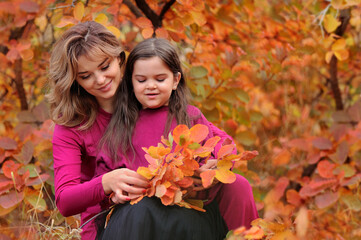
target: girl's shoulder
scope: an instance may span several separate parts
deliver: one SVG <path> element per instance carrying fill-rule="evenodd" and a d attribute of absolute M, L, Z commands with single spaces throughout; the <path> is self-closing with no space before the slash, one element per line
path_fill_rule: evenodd
<path fill-rule="evenodd" d="M 202 114 L 199 108 L 196 107 L 192 105 L 188 105 L 187 108 L 187 112 L 189 116 L 189 117 L 193 118 L 196 117 L 200 117 Z"/>

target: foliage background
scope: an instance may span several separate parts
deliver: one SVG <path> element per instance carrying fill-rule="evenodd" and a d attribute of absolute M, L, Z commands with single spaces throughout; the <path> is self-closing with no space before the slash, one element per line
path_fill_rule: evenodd
<path fill-rule="evenodd" d="M 239 172 L 250 181 L 261 217 L 250 230 L 241 229 L 229 234 L 229 239 L 361 239 L 361 187 L 361 103 L 360 99 L 361 67 L 361 0 L 355 0 L 222 0 L 216 1 L 166 0 L 0 0 L 0 7 L 0 177 L 0 239 L 64 239 L 77 238 L 79 223 L 78 217 L 63 218 L 57 210 L 54 201 L 51 143 L 52 125 L 44 96 L 49 55 L 53 43 L 68 27 L 81 21 L 94 20 L 108 27 L 121 41 L 126 51 L 130 51 L 137 42 L 152 36 L 169 38 L 178 47 L 193 97 L 193 103 L 202 110 L 206 117 L 232 136 L 240 150 L 258 150 L 260 154 Z"/>

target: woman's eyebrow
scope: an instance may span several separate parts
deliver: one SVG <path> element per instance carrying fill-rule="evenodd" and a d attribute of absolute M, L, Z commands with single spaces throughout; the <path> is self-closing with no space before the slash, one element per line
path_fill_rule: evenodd
<path fill-rule="evenodd" d="M 105 58 L 98 66 L 98 68 L 102 66 L 109 58 Z M 82 72 L 78 72 L 79 76 L 81 74 L 87 73 L 89 71 L 86 71 Z"/>

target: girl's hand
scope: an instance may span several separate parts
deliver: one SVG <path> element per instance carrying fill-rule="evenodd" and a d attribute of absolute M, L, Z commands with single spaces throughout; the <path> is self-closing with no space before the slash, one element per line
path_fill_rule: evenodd
<path fill-rule="evenodd" d="M 107 173 L 103 175 L 102 179 L 102 183 L 105 194 L 112 194 L 110 198 L 114 203 L 125 203 L 125 202 L 138 197 L 144 193 L 149 186 L 147 179 L 140 175 L 136 172 L 132 170 L 125 168 L 120 168 L 122 169 L 117 169 Z"/>
<path fill-rule="evenodd" d="M 217 164 L 217 160 L 215 159 L 209 159 L 206 164 L 205 164 L 195 171 L 195 173 L 193 177 L 193 184 L 192 188 L 191 186 L 187 195 L 188 198 L 194 198 L 198 199 L 199 198 L 204 198 L 200 196 L 206 195 L 208 194 L 200 194 L 201 192 L 211 188 L 220 182 L 216 179 L 215 178 L 213 182 L 209 187 L 205 188 L 203 187 L 201 178 L 200 177 L 200 173 L 201 173 L 208 170 L 216 168 Z"/>

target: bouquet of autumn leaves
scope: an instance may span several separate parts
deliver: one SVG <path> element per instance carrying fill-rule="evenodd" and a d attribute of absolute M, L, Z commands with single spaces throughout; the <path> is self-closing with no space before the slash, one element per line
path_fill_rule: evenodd
<path fill-rule="evenodd" d="M 150 181 L 150 187 L 145 194 L 131 201 L 131 205 L 137 203 L 144 197 L 158 197 L 164 205 L 177 205 L 188 208 L 193 208 L 200 211 L 204 211 L 202 200 L 184 199 L 193 183 L 192 177 L 196 170 L 200 168 L 199 163 L 195 160 L 200 159 L 207 161 L 210 157 L 220 139 L 218 136 L 210 138 L 201 146 L 201 142 L 205 140 L 209 132 L 208 127 L 204 125 L 198 124 L 189 129 L 186 125 L 178 125 L 173 131 L 173 135 L 170 133 L 168 139 L 162 138 L 158 146 L 152 146 L 148 148 L 142 148 L 146 152 L 145 157 L 149 164 L 149 167 L 139 167 L 137 172 Z M 223 183 L 230 183 L 234 182 L 236 178 L 235 174 L 231 171 L 232 167 L 236 168 L 246 161 L 251 159 L 258 155 L 258 151 L 246 151 L 238 155 L 231 154 L 236 146 L 233 144 L 226 144 L 221 147 L 217 153 L 217 167 L 201 172 L 200 177 L 204 188 L 209 187 L 215 179 Z"/>

